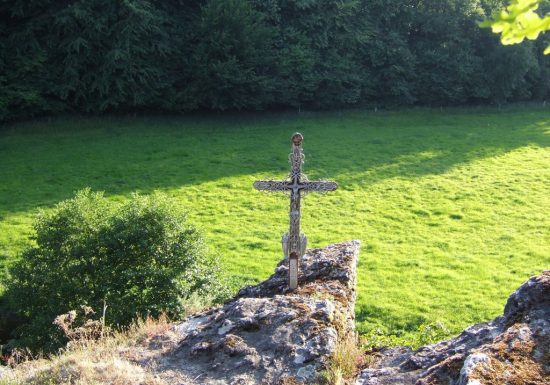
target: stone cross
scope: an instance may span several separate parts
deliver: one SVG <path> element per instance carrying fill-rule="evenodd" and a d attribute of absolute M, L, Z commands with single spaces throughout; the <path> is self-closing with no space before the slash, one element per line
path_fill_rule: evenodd
<path fill-rule="evenodd" d="M 290 290 L 296 289 L 298 285 L 298 280 L 299 260 L 305 253 L 307 242 L 306 236 L 300 232 L 300 203 L 302 195 L 308 192 L 323 192 L 336 190 L 337 186 L 336 182 L 318 181 L 310 182 L 300 169 L 304 161 L 304 155 L 302 149 L 303 136 L 299 133 L 295 133 L 292 137 L 292 151 L 289 155 L 289 162 L 291 165 L 291 171 L 285 180 L 281 181 L 275 181 L 271 180 L 254 182 L 254 187 L 259 190 L 270 191 L 278 191 L 287 192 L 290 196 L 290 208 L 289 212 L 290 220 L 290 225 L 289 232 L 283 235 L 282 242 L 282 246 L 285 260 L 288 260 L 288 285 Z"/>

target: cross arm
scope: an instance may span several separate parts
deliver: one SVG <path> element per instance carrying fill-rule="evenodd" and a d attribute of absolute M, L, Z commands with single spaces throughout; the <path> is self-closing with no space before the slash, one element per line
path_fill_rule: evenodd
<path fill-rule="evenodd" d="M 306 181 L 308 182 L 303 182 L 300 184 L 304 187 L 302 187 L 302 190 L 306 191 L 319 192 L 332 191 L 336 190 L 338 186 L 336 182 L 326 181 Z"/>
<path fill-rule="evenodd" d="M 261 180 L 259 181 L 255 181 L 253 185 L 257 190 L 276 191 L 284 191 L 289 190 L 288 183 L 288 182 L 283 181 Z"/>

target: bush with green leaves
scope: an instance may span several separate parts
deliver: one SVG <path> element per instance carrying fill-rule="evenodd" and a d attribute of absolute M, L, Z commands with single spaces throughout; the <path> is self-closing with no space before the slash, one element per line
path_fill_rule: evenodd
<path fill-rule="evenodd" d="M 84 305 L 100 310 L 107 304 L 105 322 L 112 326 L 126 326 L 137 316 L 158 315 L 165 311 L 170 317 L 180 317 L 185 313 L 185 299 L 199 295 L 218 300 L 225 295 L 219 277 L 216 260 L 207 254 L 200 232 L 187 222 L 185 213 L 165 195 L 158 193 L 147 196 L 134 195 L 125 204 L 117 204 L 108 200 L 100 193 L 84 190 L 77 193 L 75 197 L 57 204 L 53 210 L 41 212 L 35 224 L 36 244 L 27 249 L 12 269 L 6 294 L 12 308 L 30 321 L 19 329 L 20 345 L 47 350 L 57 347 L 64 340 L 55 332 L 52 322 L 56 316 Z"/>

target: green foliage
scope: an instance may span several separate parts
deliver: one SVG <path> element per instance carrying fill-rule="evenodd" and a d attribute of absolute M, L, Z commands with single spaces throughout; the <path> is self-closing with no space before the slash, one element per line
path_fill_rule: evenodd
<path fill-rule="evenodd" d="M 283 107 L 324 109 L 363 105 L 440 105 L 482 103 L 499 103 L 522 100 L 544 100 L 550 93 L 547 75 L 550 65 L 531 44 L 525 49 L 503 48 L 489 31 L 479 29 L 476 23 L 502 7 L 502 0 L 397 0 L 390 2 L 379 0 L 205 0 L 183 1 L 134 0 L 112 1 L 104 0 L 40 1 L 4 0 L 0 7 L 0 121 L 68 111 L 93 113 L 153 110 L 169 111 L 262 109 Z M 499 19 L 517 40 L 521 38 L 512 33 L 523 19 L 515 16 L 518 5 Z M 529 0 L 528 22 L 546 26 L 548 17 L 535 21 L 533 1 Z M 536 35 L 530 26 L 520 32 L 531 38 Z M 548 7 L 545 0 L 540 8 Z"/>
<path fill-rule="evenodd" d="M 481 59 L 474 53 L 476 41 L 472 37 L 475 26 L 476 11 L 474 5 L 479 1 L 475 0 L 469 0 L 458 2 L 451 0 L 434 0 L 420 3 L 416 8 L 412 16 L 413 34 L 409 44 L 416 57 L 415 78 L 416 99 L 432 105 L 438 105 L 445 101 L 453 103 L 465 103 L 470 99 L 472 90 L 481 85 L 471 85 L 470 80 L 479 70 Z"/>
<path fill-rule="evenodd" d="M 126 326 L 136 317 L 159 316 L 163 311 L 172 317 L 183 316 L 185 308 L 185 299 L 194 294 L 217 296 L 223 295 L 220 289 L 214 260 L 206 255 L 202 239 L 196 229 L 187 223 L 186 216 L 170 199 L 158 192 L 148 197 L 135 195 L 123 205 L 115 205 L 106 200 L 102 194 L 84 190 L 77 193 L 75 197 L 57 204 L 52 211 L 40 213 L 35 225 L 36 245 L 26 250 L 21 258 L 12 268 L 6 294 L 12 308 L 31 321 L 19 329 L 23 345 L 48 349 L 59 344 L 59 336 L 52 332 L 52 321 L 55 316 L 84 305 L 100 310 L 107 303 L 106 322 L 111 325 Z"/>
<path fill-rule="evenodd" d="M 383 0 L 364 2 L 366 25 L 359 49 L 359 62 L 363 69 L 366 86 L 363 91 L 364 98 L 370 103 L 378 105 L 408 105 L 416 102 L 415 80 L 416 76 L 415 68 L 417 57 L 411 50 L 409 39 L 410 30 L 413 15 L 409 7 L 405 7 L 403 2 L 389 2 Z"/>
<path fill-rule="evenodd" d="M 179 7 L 178 12 L 173 12 L 169 5 L 154 5 L 152 1 L 140 0 L 109 1 L 105 0 L 80 0 L 62 3 L 50 1 L 36 3 L 18 0 L 3 1 L 0 7 L 1 25 L 0 34 L 3 55 L 4 77 L 0 79 L 4 86 L 0 95 L 0 118 L 16 118 L 51 111 L 74 110 L 86 112 L 100 112 L 108 110 L 132 110 L 140 108 L 169 108 L 171 104 L 165 101 L 170 98 L 178 100 L 173 87 L 179 78 L 173 76 L 185 63 L 182 37 L 185 32 L 185 18 L 175 18 L 185 11 L 185 7 Z"/>
<path fill-rule="evenodd" d="M 501 33 L 501 42 L 505 45 L 517 44 L 523 42 L 525 38 L 532 40 L 537 39 L 541 33 L 550 30 L 550 13 L 543 17 L 539 16 L 536 12 L 542 0 L 511 0 L 505 10 L 497 11 L 493 12 L 492 19 L 483 22 L 479 25 L 486 28 L 490 27 L 494 33 Z M 545 54 L 550 54 L 550 45 L 544 51 Z"/>
<path fill-rule="evenodd" d="M 196 28 L 196 41 L 193 51 L 193 60 L 196 67 L 193 75 L 192 88 L 199 90 L 199 106 L 218 110 L 252 108 L 259 108 L 271 102 L 274 79 L 269 75 L 274 73 L 275 53 L 273 49 L 275 33 L 274 27 L 265 24 L 263 14 L 255 10 L 249 1 L 237 0 L 208 0 L 201 10 Z"/>

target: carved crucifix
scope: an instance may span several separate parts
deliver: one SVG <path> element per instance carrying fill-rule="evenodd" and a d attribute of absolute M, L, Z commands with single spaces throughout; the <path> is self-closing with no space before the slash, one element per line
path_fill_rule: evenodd
<path fill-rule="evenodd" d="M 336 182 L 318 181 L 311 182 L 307 178 L 301 171 L 301 167 L 304 161 L 304 155 L 302 149 L 303 136 L 299 133 L 295 133 L 292 137 L 292 151 L 289 155 L 289 162 L 292 168 L 286 179 L 282 181 L 275 181 L 271 180 L 254 182 L 254 187 L 259 190 L 270 191 L 280 191 L 289 193 L 290 197 L 290 208 L 289 212 L 290 220 L 290 225 L 289 232 L 283 235 L 282 242 L 283 251 L 285 258 L 288 262 L 288 285 L 290 290 L 296 289 L 298 285 L 298 280 L 299 260 L 305 252 L 307 241 L 306 236 L 300 232 L 300 203 L 302 195 L 308 192 L 324 192 L 336 190 L 337 186 Z"/>

